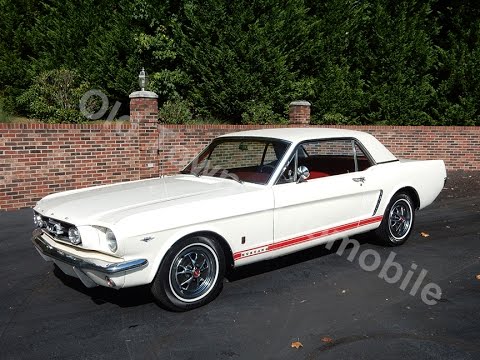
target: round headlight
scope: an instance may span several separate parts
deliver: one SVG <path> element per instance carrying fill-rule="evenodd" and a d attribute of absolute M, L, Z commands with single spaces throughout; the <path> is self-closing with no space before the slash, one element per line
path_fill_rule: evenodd
<path fill-rule="evenodd" d="M 117 250 L 117 242 L 114 234 L 112 230 L 108 229 L 107 229 L 106 233 L 105 233 L 108 246 L 111 251 L 114 252 Z"/>
<path fill-rule="evenodd" d="M 36 214 L 34 214 L 33 220 L 35 225 L 40 228 L 44 226 L 45 225 L 43 220 L 41 216 L 42 215 Z"/>
<path fill-rule="evenodd" d="M 68 231 L 68 237 L 71 243 L 75 245 L 77 245 L 81 243 L 81 237 L 79 231 L 76 227 L 71 227 Z"/>

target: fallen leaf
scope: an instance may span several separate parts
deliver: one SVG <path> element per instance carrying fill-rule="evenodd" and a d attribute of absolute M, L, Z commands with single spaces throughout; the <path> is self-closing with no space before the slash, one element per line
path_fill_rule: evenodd
<path fill-rule="evenodd" d="M 322 338 L 321 341 L 325 343 L 332 343 L 334 340 L 330 337 L 326 336 Z"/>
<path fill-rule="evenodd" d="M 300 349 L 298 348 L 303 347 L 303 344 L 301 342 L 297 341 L 291 343 L 291 347 L 293 348 Z"/>
<path fill-rule="evenodd" d="M 480 280 L 480 274 L 478 274 L 477 276 L 476 274 L 476 279 L 479 280 Z"/>
<path fill-rule="evenodd" d="M 425 232 L 422 232 L 420 233 L 422 237 L 426 237 L 424 238 L 431 236 L 429 234 Z"/>

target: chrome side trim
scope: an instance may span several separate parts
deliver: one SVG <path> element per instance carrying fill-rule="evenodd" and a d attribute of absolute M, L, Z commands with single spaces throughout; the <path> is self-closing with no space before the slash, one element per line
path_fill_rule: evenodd
<path fill-rule="evenodd" d="M 93 270 L 105 274 L 114 274 L 125 271 L 138 270 L 147 266 L 149 262 L 145 259 L 137 259 L 116 263 L 111 263 L 100 260 L 83 259 L 58 249 L 49 244 L 39 236 L 34 234 L 32 241 L 37 250 L 41 252 L 45 256 L 62 262 L 82 270 Z"/>
<path fill-rule="evenodd" d="M 380 190 L 379 198 L 378 198 L 376 206 L 372 215 L 373 217 L 376 214 L 380 204 L 383 194 L 383 190 Z"/>

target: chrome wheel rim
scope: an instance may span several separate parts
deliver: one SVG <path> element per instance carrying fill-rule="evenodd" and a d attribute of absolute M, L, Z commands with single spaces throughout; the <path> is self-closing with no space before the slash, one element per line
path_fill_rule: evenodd
<path fill-rule="evenodd" d="M 187 246 L 180 251 L 174 259 L 170 268 L 170 272 L 169 281 L 172 292 L 179 300 L 186 302 L 191 302 L 199 300 L 207 295 L 212 289 L 217 280 L 219 267 L 218 260 L 214 250 L 208 245 L 201 243 L 195 243 Z"/>
<path fill-rule="evenodd" d="M 389 231 L 391 235 L 396 241 L 400 241 L 404 239 L 408 234 L 410 230 L 412 223 L 412 216 L 413 212 L 410 203 L 404 199 L 400 199 L 395 202 L 391 208 L 389 215 Z"/>

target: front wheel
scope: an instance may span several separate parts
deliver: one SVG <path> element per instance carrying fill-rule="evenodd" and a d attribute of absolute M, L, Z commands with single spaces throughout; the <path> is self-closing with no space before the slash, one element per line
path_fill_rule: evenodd
<path fill-rule="evenodd" d="M 163 260 L 151 287 L 152 293 L 157 301 L 166 308 L 176 311 L 185 311 L 202 306 L 213 300 L 222 290 L 225 271 L 225 259 L 223 251 L 217 241 L 203 236 L 195 236 L 183 239 L 174 244 Z"/>
<path fill-rule="evenodd" d="M 409 195 L 405 193 L 398 193 L 394 195 L 386 209 L 383 219 L 379 227 L 375 232 L 376 236 L 384 243 L 389 246 L 398 246 L 403 244 L 407 240 L 411 233 L 414 222 L 414 215 L 415 215 L 413 202 Z"/>

